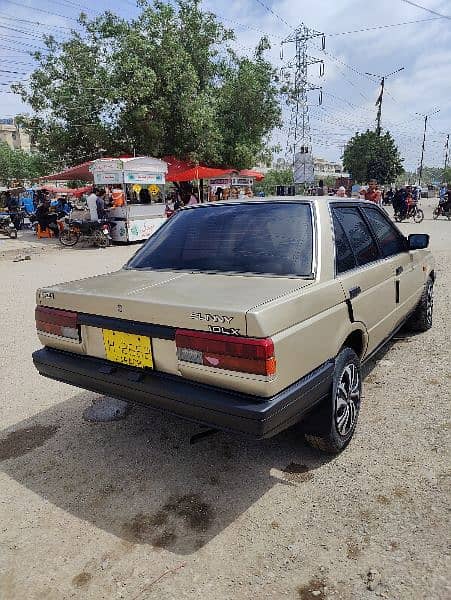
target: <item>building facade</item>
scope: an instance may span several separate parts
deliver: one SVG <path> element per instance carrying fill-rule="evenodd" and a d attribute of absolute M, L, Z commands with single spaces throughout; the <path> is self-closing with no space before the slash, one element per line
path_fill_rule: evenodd
<path fill-rule="evenodd" d="M 20 149 L 30 153 L 32 148 L 30 136 L 17 124 L 14 118 L 0 118 L 0 142 L 5 142 L 9 145 L 11 149 Z"/>
<path fill-rule="evenodd" d="M 319 158 L 313 158 L 314 166 L 315 177 L 318 179 L 323 179 L 327 177 L 331 177 L 335 178 L 342 177 L 348 177 L 348 174 L 344 173 L 342 164 L 337 162 L 329 161 L 325 159 Z"/>

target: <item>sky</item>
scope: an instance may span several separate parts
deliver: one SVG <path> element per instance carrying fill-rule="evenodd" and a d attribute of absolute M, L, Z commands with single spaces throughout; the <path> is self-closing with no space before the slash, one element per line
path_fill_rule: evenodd
<path fill-rule="evenodd" d="M 203 8 L 215 13 L 225 25 L 236 33 L 235 49 L 242 54 L 250 55 L 261 37 L 265 34 L 273 45 L 268 55 L 277 70 L 289 64 L 294 54 L 293 44 L 284 44 L 283 60 L 280 55 L 281 43 L 302 23 L 326 36 L 326 50 L 322 51 L 320 37 L 312 41 L 309 50 L 310 56 L 324 60 L 325 69 L 324 76 L 320 78 L 318 64 L 310 67 L 309 78 L 313 85 L 323 87 L 323 100 L 320 106 L 318 91 L 309 93 L 309 109 L 313 155 L 331 160 L 339 160 L 345 143 L 356 132 L 375 127 L 380 77 L 403 67 L 401 71 L 387 79 L 382 114 L 382 126 L 393 134 L 409 171 L 419 166 L 425 114 L 429 114 L 424 163 L 429 166 L 443 166 L 446 135 L 451 132 L 451 0 L 319 0 L 204 0 Z M 0 119 L 30 110 L 9 89 L 10 82 L 24 80 L 33 69 L 33 60 L 28 53 L 42 46 L 42 35 L 49 32 L 60 40 L 69 35 L 81 9 L 91 16 L 108 9 L 130 19 L 139 13 L 133 0 L 98 0 L 94 3 L 74 0 L 0 0 Z M 284 111 L 284 127 L 273 134 L 272 142 L 286 147 L 289 112 Z"/>

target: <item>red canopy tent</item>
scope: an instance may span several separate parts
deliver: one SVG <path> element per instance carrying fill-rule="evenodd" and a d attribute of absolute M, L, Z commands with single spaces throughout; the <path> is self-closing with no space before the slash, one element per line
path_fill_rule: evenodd
<path fill-rule="evenodd" d="M 197 165 L 193 162 L 178 159 L 174 157 L 166 157 L 163 159 L 168 165 L 168 172 L 166 176 L 166 181 L 171 182 L 178 182 L 212 178 L 226 176 L 237 171 L 233 169 L 214 168 L 201 164 Z M 46 181 L 62 181 L 77 180 L 89 182 L 93 181 L 93 176 L 89 169 L 93 161 L 88 161 L 59 172 L 39 179 Z M 243 177 L 253 177 L 257 181 L 261 181 L 265 176 L 261 173 L 256 171 L 246 170 L 238 172 L 238 176 Z M 119 158 L 131 158 L 128 156 L 123 156 Z"/>
<path fill-rule="evenodd" d="M 67 194 L 72 192 L 72 190 L 68 188 L 64 187 L 58 187 L 46 185 L 42 186 L 42 189 L 47 191 L 53 194 Z"/>
<path fill-rule="evenodd" d="M 43 177 L 39 178 L 42 180 L 49 181 L 68 181 L 72 180 L 89 181 L 93 181 L 93 174 L 89 171 L 89 167 L 93 161 L 88 161 L 69 168 L 60 172 Z"/>
<path fill-rule="evenodd" d="M 255 179 L 257 181 L 261 181 L 265 178 L 264 174 L 258 171 L 250 170 L 243 170 L 239 172 L 239 176 L 242 177 L 251 177 Z"/>
<path fill-rule="evenodd" d="M 230 174 L 232 172 L 231 170 L 219 169 L 211 168 L 199 165 L 192 168 L 182 171 L 178 173 L 174 173 L 168 174 L 167 179 L 169 181 L 176 182 L 198 180 L 219 177 Z"/>

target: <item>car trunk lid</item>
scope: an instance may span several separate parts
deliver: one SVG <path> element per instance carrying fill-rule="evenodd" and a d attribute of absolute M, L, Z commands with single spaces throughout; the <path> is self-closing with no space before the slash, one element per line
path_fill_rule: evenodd
<path fill-rule="evenodd" d="M 63 284 L 40 290 L 38 294 L 38 304 L 71 310 L 81 313 L 178 328 L 183 328 L 207 331 L 234 330 L 229 332 L 247 336 L 246 312 L 252 308 L 283 296 L 312 283 L 308 280 L 293 278 L 160 271 L 141 271 L 124 269 L 118 272 Z"/>

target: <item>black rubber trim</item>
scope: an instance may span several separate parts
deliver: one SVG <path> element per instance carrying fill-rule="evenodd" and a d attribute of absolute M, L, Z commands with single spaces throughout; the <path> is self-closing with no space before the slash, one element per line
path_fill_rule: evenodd
<path fill-rule="evenodd" d="M 352 303 L 348 298 L 346 301 L 346 303 L 347 307 L 350 321 L 351 323 L 355 322 Z"/>
<path fill-rule="evenodd" d="M 272 397 L 266 398 L 239 393 L 189 381 L 180 377 L 153 371 L 141 371 L 122 365 L 115 365 L 117 370 L 106 374 L 104 367 L 112 363 L 105 360 L 68 353 L 44 347 L 33 354 L 33 361 L 39 372 L 44 376 L 76 386 L 169 413 L 206 426 L 258 438 L 271 437 L 302 419 L 313 407 L 330 393 L 335 360 L 328 361 L 305 377 Z M 131 382 L 130 374 L 139 372 L 143 377 Z"/>
<path fill-rule="evenodd" d="M 78 316 L 78 324 L 83 325 L 122 332 L 148 336 L 154 338 L 169 340 L 175 340 L 176 328 L 133 321 L 110 317 L 79 313 Z"/>

